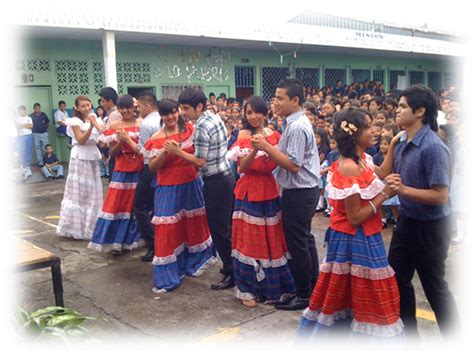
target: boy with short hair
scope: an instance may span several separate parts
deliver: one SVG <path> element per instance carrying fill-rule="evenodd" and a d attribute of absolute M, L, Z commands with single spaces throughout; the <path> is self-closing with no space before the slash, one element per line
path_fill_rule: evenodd
<path fill-rule="evenodd" d="M 55 179 L 64 178 L 63 167 L 59 162 L 57 156 L 53 153 L 53 149 L 50 143 L 45 146 L 46 152 L 43 157 L 44 166 L 41 168 L 41 172 L 42 172 L 46 179 Z"/>

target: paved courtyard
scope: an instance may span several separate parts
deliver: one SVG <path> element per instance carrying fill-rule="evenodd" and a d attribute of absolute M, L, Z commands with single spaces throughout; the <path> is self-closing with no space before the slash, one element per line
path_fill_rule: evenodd
<path fill-rule="evenodd" d="M 179 288 L 172 292 L 157 294 L 152 291 L 152 263 L 142 263 L 139 259 L 145 250 L 138 249 L 119 257 L 87 250 L 87 241 L 77 241 L 56 236 L 54 232 L 58 219 L 65 180 L 54 181 L 23 184 L 18 189 L 21 194 L 17 205 L 18 228 L 14 232 L 16 237 L 25 239 L 58 255 L 62 261 L 65 306 L 100 319 L 86 323 L 95 338 L 103 340 L 109 337 L 126 336 L 146 337 L 161 342 L 168 342 L 178 337 L 181 342 L 200 342 L 257 340 L 261 338 L 274 337 L 284 342 L 292 340 L 302 311 L 287 312 L 276 310 L 273 306 L 261 304 L 251 309 L 243 307 L 235 297 L 233 290 L 211 291 L 210 284 L 220 279 L 219 264 L 212 265 L 201 277 L 186 277 Z M 18 274 L 18 304 L 29 310 L 54 304 L 50 269 L 42 269 Z M 419 281 L 415 278 L 419 324 L 423 342 L 441 339 L 432 311 L 423 294 Z M 454 273 L 458 265 L 462 246 L 451 246 L 447 266 L 447 278 L 461 308 L 462 303 L 456 292 L 457 278 Z M 329 220 L 318 213 L 313 219 L 312 227 L 321 261 L 325 253 L 322 240 Z M 391 235 L 391 226 L 382 233 L 387 246 Z M 104 178 L 104 193 L 108 184 Z"/>

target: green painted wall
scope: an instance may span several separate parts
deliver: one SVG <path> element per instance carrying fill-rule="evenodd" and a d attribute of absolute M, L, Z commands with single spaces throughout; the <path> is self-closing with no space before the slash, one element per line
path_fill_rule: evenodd
<path fill-rule="evenodd" d="M 324 70 L 331 68 L 346 69 L 347 81 L 351 82 L 350 69 L 373 69 L 384 70 L 384 84 L 388 89 L 388 76 L 390 70 L 400 70 L 409 74 L 410 71 L 423 71 L 426 81 L 428 72 L 441 72 L 441 85 L 453 74 L 443 74 L 451 71 L 447 60 L 424 60 L 391 58 L 378 55 L 357 56 L 334 54 L 323 54 L 298 52 L 297 57 L 285 56 L 282 64 L 279 55 L 271 48 L 267 50 L 239 50 L 228 48 L 189 47 L 153 44 L 116 42 L 118 85 L 119 93 L 127 93 L 127 89 L 135 87 L 154 87 L 159 99 L 166 88 L 177 91 L 165 91 L 175 95 L 184 85 L 200 85 L 207 94 L 225 92 L 230 96 L 236 96 L 235 66 L 251 66 L 255 67 L 254 78 L 254 94 L 262 94 L 262 67 L 305 68 L 319 68 L 320 72 L 319 86 L 324 86 Z M 32 38 L 23 43 L 23 53 L 19 54 L 16 63 L 16 86 L 29 86 L 30 90 L 37 86 L 46 86 L 51 88 L 50 106 L 55 108 L 59 100 L 66 100 L 68 107 L 72 107 L 75 97 L 80 94 L 87 94 L 96 106 L 98 98 L 98 90 L 105 85 L 102 57 L 102 43 L 98 41 Z M 58 154 L 64 162 L 68 160 L 70 154 L 63 141 L 57 147 L 62 151 Z M 18 105 L 25 104 L 30 111 L 34 102 L 23 102 L 20 96 Z M 52 126 L 50 136 L 53 140 L 57 138 Z M 46 112 L 51 118 L 53 112 Z"/>

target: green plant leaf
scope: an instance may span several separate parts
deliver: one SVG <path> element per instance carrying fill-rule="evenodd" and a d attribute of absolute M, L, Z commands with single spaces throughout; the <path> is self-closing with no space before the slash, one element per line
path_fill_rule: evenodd
<path fill-rule="evenodd" d="M 58 312 L 59 311 L 64 310 L 71 311 L 66 309 L 65 309 L 62 307 L 55 306 L 51 306 L 49 307 L 48 307 L 36 310 L 35 312 L 31 313 L 31 317 L 36 318 L 36 317 L 40 317 L 46 315 L 52 315 Z"/>

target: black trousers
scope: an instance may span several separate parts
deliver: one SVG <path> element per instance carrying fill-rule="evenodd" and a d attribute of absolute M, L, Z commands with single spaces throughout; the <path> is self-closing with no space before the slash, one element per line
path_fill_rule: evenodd
<path fill-rule="evenodd" d="M 109 173 L 109 184 L 112 180 L 112 176 L 115 164 L 115 157 L 111 155 L 108 163 Z"/>
<path fill-rule="evenodd" d="M 204 184 L 203 189 L 203 193 L 208 224 L 213 242 L 220 257 L 223 263 L 223 267 L 220 272 L 226 275 L 233 273 L 231 253 L 232 249 L 231 235 L 232 233 L 232 217 L 234 201 L 234 190 L 235 180 L 234 176 L 231 172 L 226 175 L 219 174 L 208 177 L 203 177 Z"/>
<path fill-rule="evenodd" d="M 283 191 L 282 196 L 282 219 L 286 242 L 291 258 L 288 263 L 296 285 L 296 295 L 302 298 L 309 298 L 319 275 L 319 264 L 317 251 L 314 237 L 311 232 L 311 222 L 319 197 L 319 190 L 316 186 L 315 188 L 299 189 L 288 189 Z"/>
<path fill-rule="evenodd" d="M 154 202 L 154 190 L 151 185 L 153 179 L 156 173 L 151 172 L 148 165 L 144 165 L 143 171 L 140 175 L 136 191 L 133 210 L 141 237 L 145 242 L 149 250 L 154 250 L 154 227 L 151 222 L 153 216 Z"/>
<path fill-rule="evenodd" d="M 445 279 L 445 261 L 447 257 L 450 240 L 450 216 L 433 221 L 420 221 L 401 215 L 399 219 L 391 241 L 388 258 L 390 264 L 396 273 L 396 278 L 400 293 L 400 317 L 404 323 L 407 336 L 418 337 L 416 314 L 416 304 L 415 293 L 412 280 L 416 269 L 428 301 L 435 314 L 440 331 L 445 338 L 459 329 L 460 322 L 457 307 L 452 294 Z"/>

